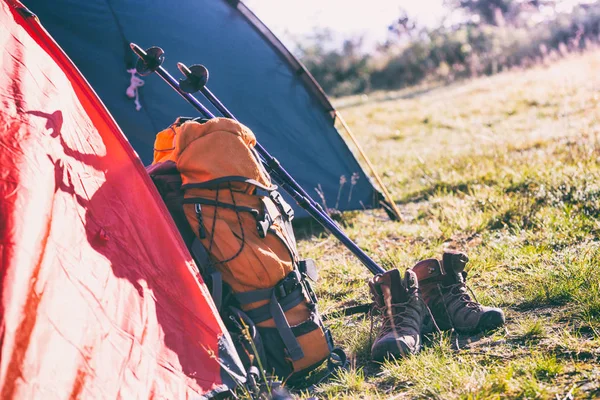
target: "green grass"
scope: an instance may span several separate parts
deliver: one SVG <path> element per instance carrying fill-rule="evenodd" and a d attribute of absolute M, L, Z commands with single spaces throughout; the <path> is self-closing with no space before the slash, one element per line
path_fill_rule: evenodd
<path fill-rule="evenodd" d="M 576 398 L 597 398 L 600 394 L 600 241 L 600 60 L 600 51 L 575 55 L 550 66 L 511 72 L 431 90 L 411 97 L 381 93 L 341 110 L 391 191 L 403 214 L 403 222 L 390 222 L 381 210 L 345 213 L 340 217 L 349 236 L 385 267 L 404 270 L 423 258 L 440 256 L 444 248 L 462 249 L 469 254 L 468 281 L 480 302 L 506 310 L 507 326 L 482 337 L 459 337 L 459 350 L 448 335 L 434 337 L 421 353 L 407 359 L 377 364 L 369 360 L 370 321 L 362 315 L 328 320 L 337 343 L 349 352 L 352 368 L 340 376 L 317 387 L 315 393 L 322 398 L 437 398 L 444 399 L 563 398 L 569 393 Z M 303 255 L 319 260 L 321 278 L 316 287 L 324 313 L 367 301 L 369 272 L 330 235 L 314 232 L 298 242 Z"/>

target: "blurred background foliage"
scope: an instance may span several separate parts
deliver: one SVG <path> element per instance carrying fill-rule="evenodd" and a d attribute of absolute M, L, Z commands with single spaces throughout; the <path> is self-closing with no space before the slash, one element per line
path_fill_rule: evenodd
<path fill-rule="evenodd" d="M 598 46 L 600 42 L 600 1 L 576 5 L 570 12 L 558 12 L 556 6 L 559 1 L 547 0 L 446 0 L 448 15 L 437 28 L 421 27 L 402 12 L 387 27 L 388 39 L 374 49 L 363 50 L 363 41 L 361 37 L 347 38 L 341 45 L 334 41 L 332 31 L 318 30 L 309 36 L 296 39 L 296 54 L 306 66 L 326 92 L 334 97 L 380 90 L 399 89 L 408 86 L 424 83 L 449 83 L 455 80 L 494 74 L 503 70 L 528 67 L 535 64 L 550 62 L 569 53 Z"/>

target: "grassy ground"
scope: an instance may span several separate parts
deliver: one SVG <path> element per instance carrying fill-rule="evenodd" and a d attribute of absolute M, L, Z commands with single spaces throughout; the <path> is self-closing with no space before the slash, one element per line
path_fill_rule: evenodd
<path fill-rule="evenodd" d="M 459 248 L 469 253 L 468 282 L 481 303 L 502 307 L 507 315 L 507 327 L 480 337 L 459 337 L 460 349 L 447 334 L 434 336 L 420 354 L 404 360 L 377 364 L 370 361 L 370 319 L 358 316 L 327 321 L 338 343 L 351 355 L 351 370 L 316 389 L 317 396 L 328 398 L 432 398 L 455 399 L 510 398 L 600 398 L 600 241 L 600 122 L 600 51 L 568 58 L 550 66 L 498 75 L 428 91 L 405 91 L 339 101 L 345 116 L 385 181 L 403 212 L 404 222 L 390 222 L 382 211 L 343 214 L 347 234 L 386 267 L 404 270 L 423 258 L 441 255 L 444 248 Z M 299 241 L 303 254 L 319 260 L 322 277 L 317 287 L 323 313 L 367 301 L 369 273 L 334 238 L 323 234 Z"/>

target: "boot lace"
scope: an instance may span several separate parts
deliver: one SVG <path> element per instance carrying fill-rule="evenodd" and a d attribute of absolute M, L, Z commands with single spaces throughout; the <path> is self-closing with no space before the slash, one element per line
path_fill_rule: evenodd
<path fill-rule="evenodd" d="M 481 306 L 477 300 L 472 290 L 467 286 L 465 282 L 458 282 L 460 283 L 453 284 L 446 286 L 442 286 L 438 285 L 442 296 L 446 298 L 448 303 L 458 303 L 459 307 L 464 308 L 464 307 L 477 310 L 481 309 Z M 469 296 L 472 295 L 473 299 Z"/>
<path fill-rule="evenodd" d="M 393 331 L 397 335 L 397 331 L 396 327 L 400 325 L 405 318 L 407 317 L 410 310 L 420 313 L 417 305 L 410 301 L 406 301 L 408 302 L 391 304 L 392 313 L 387 314 L 387 305 L 379 306 L 375 303 L 373 303 L 370 315 L 370 323 L 369 346 L 370 348 L 372 346 L 372 342 L 374 323 L 374 311 L 378 312 L 383 317 L 380 326 L 380 330 L 377 337 L 383 336 L 388 333 Z M 435 329 L 439 333 L 441 331 L 437 324 L 429 307 L 419 295 L 416 300 L 425 307 L 427 311 Z"/>
<path fill-rule="evenodd" d="M 437 287 L 440 294 L 440 298 L 442 303 L 451 326 L 451 332 L 455 339 L 455 345 L 457 350 L 460 350 L 459 337 L 459 333 L 455 328 L 453 318 L 448 308 L 448 304 L 453 304 L 458 302 L 458 309 L 468 308 L 474 311 L 480 310 L 481 306 L 472 290 L 468 287 L 464 281 L 454 284 L 443 286 L 438 283 Z M 473 297 L 473 299 L 469 296 L 469 292 Z"/>
<path fill-rule="evenodd" d="M 390 313 L 387 312 L 387 306 L 378 307 L 376 306 L 377 311 L 382 315 L 382 324 L 379 336 L 385 334 L 395 329 L 397 325 L 401 325 L 403 321 L 407 318 L 408 314 L 411 310 L 418 312 L 416 306 L 412 305 L 408 302 L 404 303 L 392 304 L 390 308 L 391 308 L 392 312 Z"/>

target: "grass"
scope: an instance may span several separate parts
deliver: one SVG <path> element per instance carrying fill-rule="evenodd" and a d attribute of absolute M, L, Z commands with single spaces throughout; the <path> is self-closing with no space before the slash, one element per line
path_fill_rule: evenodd
<path fill-rule="evenodd" d="M 507 316 L 507 326 L 487 335 L 459 338 L 459 351 L 448 334 L 435 336 L 421 353 L 406 359 L 377 364 L 370 360 L 370 320 L 361 315 L 328 320 L 336 342 L 348 352 L 352 367 L 337 378 L 317 386 L 315 393 L 322 398 L 386 398 L 494 399 L 597 398 L 600 394 L 600 218 L 600 55 L 600 51 L 571 56 L 552 65 L 497 75 L 410 95 L 376 94 L 359 102 L 341 99 L 344 115 L 389 188 L 403 213 L 404 222 L 390 222 L 381 210 L 345 213 L 341 217 L 348 235 L 386 268 L 406 269 L 424 257 L 439 257 L 444 248 L 462 249 L 469 254 L 468 282 L 482 304 L 503 307 Z M 329 234 L 304 237 L 299 243 L 303 255 L 319 260 L 320 280 L 316 286 L 324 314 L 368 300 L 367 282 L 371 274 Z"/>

